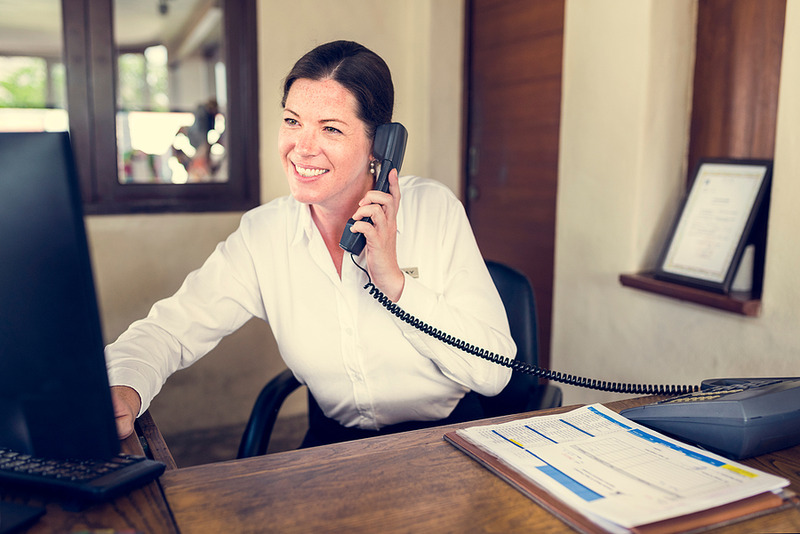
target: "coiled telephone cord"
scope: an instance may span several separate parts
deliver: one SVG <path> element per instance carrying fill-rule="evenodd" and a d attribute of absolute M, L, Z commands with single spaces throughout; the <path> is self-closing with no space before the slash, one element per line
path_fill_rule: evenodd
<path fill-rule="evenodd" d="M 608 382 L 554 371 L 503 356 L 468 343 L 427 324 L 408 313 L 392 301 L 379 289 L 373 284 L 368 272 L 355 261 L 355 256 L 350 254 L 356 266 L 366 273 L 369 280 L 364 289 L 368 291 L 372 297 L 392 314 L 418 330 L 444 343 L 459 349 L 467 353 L 519 372 L 560 383 L 591 389 L 616 393 L 646 395 L 676 395 L 697 391 L 698 387 L 691 385 L 663 385 Z"/>

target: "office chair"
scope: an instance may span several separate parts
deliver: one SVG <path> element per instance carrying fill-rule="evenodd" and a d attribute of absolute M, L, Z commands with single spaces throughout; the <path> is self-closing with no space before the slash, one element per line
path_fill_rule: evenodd
<path fill-rule="evenodd" d="M 538 331 L 534 292 L 528 278 L 519 271 L 498 262 L 485 261 L 507 313 L 511 334 L 517 346 L 516 359 L 532 365 L 538 365 Z M 268 382 L 258 396 L 242 437 L 237 457 L 242 458 L 265 454 L 280 409 L 285 399 L 301 385 L 288 368 Z M 499 395 L 492 397 L 478 395 L 485 417 L 490 417 L 562 406 L 562 392 L 557 386 L 550 384 L 541 384 L 538 378 L 522 373 L 513 373 L 509 383 Z M 309 391 L 308 398 L 309 424 L 322 415 L 321 409 Z"/>

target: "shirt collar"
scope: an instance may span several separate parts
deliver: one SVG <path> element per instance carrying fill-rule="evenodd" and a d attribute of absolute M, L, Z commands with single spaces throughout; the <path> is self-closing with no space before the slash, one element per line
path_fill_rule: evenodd
<path fill-rule="evenodd" d="M 297 206 L 296 231 L 292 241 L 293 245 L 298 243 L 305 236 L 306 240 L 310 242 L 313 232 L 313 222 L 310 211 L 310 205 L 298 202 L 295 200 Z"/>
<path fill-rule="evenodd" d="M 304 236 L 310 241 L 312 235 L 314 230 L 313 222 L 310 211 L 310 205 L 301 203 L 295 201 L 298 206 L 298 212 L 296 222 L 296 231 L 292 241 L 293 245 L 298 243 Z M 404 225 L 404 214 L 402 210 L 399 210 L 397 216 L 397 233 L 401 235 Z"/>

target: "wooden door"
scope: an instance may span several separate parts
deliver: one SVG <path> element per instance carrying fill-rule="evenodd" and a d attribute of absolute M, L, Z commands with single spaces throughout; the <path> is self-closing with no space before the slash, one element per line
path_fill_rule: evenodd
<path fill-rule="evenodd" d="M 479 245 L 486 258 L 506 263 L 522 271 L 530 278 L 536 292 L 540 342 L 540 365 L 549 367 L 554 269 L 555 228 L 564 16 L 564 0 L 467 0 L 466 97 L 467 106 L 465 203 Z"/>

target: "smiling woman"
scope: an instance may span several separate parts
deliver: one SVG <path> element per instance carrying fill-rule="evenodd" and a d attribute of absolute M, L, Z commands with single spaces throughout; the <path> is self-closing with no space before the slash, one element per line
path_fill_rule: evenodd
<path fill-rule="evenodd" d="M 255 0 L 231 2 L 206 0 L 104 0 L 89 2 L 78 0 L 3 0 L 0 22 L 0 108 L 2 129 L 33 130 L 69 129 L 82 182 L 86 213 L 119 213 L 139 211 L 220 211 L 248 209 L 259 202 Z M 25 60 L 24 70 L 10 68 L 9 58 Z M 65 71 L 71 82 L 65 85 Z M 39 92 L 29 97 L 32 88 Z"/>
<path fill-rule="evenodd" d="M 495 396 L 508 382 L 510 371 L 433 340 L 384 310 L 364 288 L 367 278 L 391 299 L 464 337 L 501 355 L 515 352 L 504 309 L 470 229 L 463 207 L 451 191 L 434 180 L 411 176 L 398 177 L 396 167 L 388 173 L 389 190 L 374 189 L 370 161 L 382 153 L 380 142 L 373 151 L 373 138 L 381 122 L 391 122 L 394 90 L 388 66 L 378 55 L 356 42 L 339 40 L 317 46 L 297 62 L 284 83 L 283 117 L 278 146 L 292 193 L 244 213 L 238 229 L 216 247 L 203 266 L 189 275 L 177 293 L 156 303 L 147 318 L 133 323 L 106 351 L 121 436 L 132 433 L 134 418 L 148 407 L 169 375 L 198 361 L 222 339 L 255 317 L 270 325 L 283 360 L 300 382 L 306 384 L 325 414 L 309 433 L 305 446 L 482 416 L 479 400 L 468 391 Z M 354 220 L 350 230 L 364 235 L 366 246 L 345 263 L 339 240 L 350 218 Z"/>

